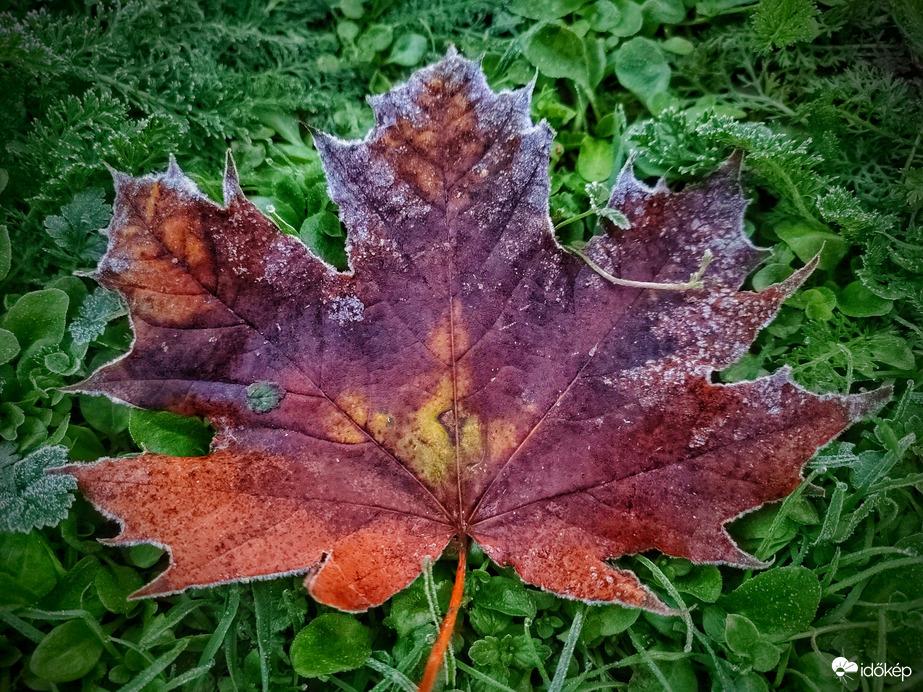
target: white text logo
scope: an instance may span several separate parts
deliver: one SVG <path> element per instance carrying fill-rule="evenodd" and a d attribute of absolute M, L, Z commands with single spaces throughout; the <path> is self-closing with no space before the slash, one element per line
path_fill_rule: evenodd
<path fill-rule="evenodd" d="M 837 677 L 843 680 L 850 679 L 850 674 L 857 673 L 866 678 L 879 678 L 890 677 L 899 678 L 903 681 L 913 673 L 912 668 L 898 664 L 891 666 L 881 663 L 862 666 L 843 657 L 836 657 L 831 664 L 832 668 Z"/>

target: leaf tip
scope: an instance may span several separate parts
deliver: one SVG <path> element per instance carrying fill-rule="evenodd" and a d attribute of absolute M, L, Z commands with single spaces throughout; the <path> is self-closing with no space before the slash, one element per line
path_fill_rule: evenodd
<path fill-rule="evenodd" d="M 174 155 L 170 154 L 168 160 L 168 166 L 165 172 L 161 176 L 147 177 L 136 180 L 140 182 L 151 180 L 156 183 L 159 183 L 190 199 L 200 201 L 206 201 L 213 205 L 206 195 L 202 193 L 193 180 L 186 175 L 178 164 Z"/>
<path fill-rule="evenodd" d="M 160 575 L 153 581 L 128 595 L 125 600 L 132 601 L 148 598 L 163 597 L 180 593 L 185 589 L 177 589 L 167 586 L 163 577 L 169 572 L 169 567 L 168 570 Z"/>
<path fill-rule="evenodd" d="M 638 155 L 637 151 L 629 151 L 628 156 L 617 177 L 609 197 L 608 206 L 617 209 L 626 198 L 632 193 L 650 193 L 654 190 L 635 177 L 634 165 Z"/>
<path fill-rule="evenodd" d="M 184 175 L 178 164 L 174 154 L 170 153 L 168 156 L 168 166 L 165 174 L 165 178 L 176 177 L 184 177 Z"/>
<path fill-rule="evenodd" d="M 741 569 L 766 569 L 772 566 L 774 559 L 766 561 L 760 559 L 737 548 L 735 557 L 725 563 Z"/>
<path fill-rule="evenodd" d="M 740 149 L 735 149 L 733 153 L 724 161 L 719 170 L 729 178 L 735 181 L 739 181 L 741 176 L 744 152 Z"/>
<path fill-rule="evenodd" d="M 803 267 L 797 270 L 787 278 L 779 283 L 768 288 L 778 290 L 787 298 L 794 294 L 813 273 L 818 266 L 820 258 L 820 253 L 818 253 Z"/>
<path fill-rule="evenodd" d="M 674 617 L 683 615 L 684 611 L 667 605 L 660 598 L 656 596 L 646 587 L 642 587 L 646 594 L 645 600 L 636 607 L 640 609 L 659 615 L 666 616 L 670 616 Z"/>
<path fill-rule="evenodd" d="M 126 173 L 118 170 L 106 162 L 103 162 L 103 164 L 110 174 L 113 180 L 114 186 L 117 192 L 133 179 L 128 173 Z"/>
<path fill-rule="evenodd" d="M 530 81 L 521 87 L 510 92 L 513 99 L 513 108 L 521 114 L 530 117 L 533 92 L 537 82 L 538 73 L 536 73 Z M 553 128 L 548 124 L 547 120 L 543 118 L 540 122 L 535 125 L 540 128 L 543 125 L 553 132 Z"/>
<path fill-rule="evenodd" d="M 108 395 L 104 388 L 101 386 L 103 382 L 98 371 L 81 381 L 68 385 L 57 387 L 56 390 L 66 394 L 75 395 L 81 394 L 93 396 Z M 96 279 L 97 275 L 95 272 L 90 274 L 90 277 Z"/>
<path fill-rule="evenodd" d="M 846 397 L 847 414 L 852 421 L 856 421 L 871 416 L 875 414 L 891 401 L 894 392 L 894 388 L 892 384 L 887 384 L 874 390 L 850 395 Z"/>
<path fill-rule="evenodd" d="M 851 423 L 874 415 L 890 402 L 893 397 L 894 387 L 890 383 L 873 390 L 845 395 L 834 394 L 818 395 L 824 400 L 838 400 L 844 408 L 847 419 Z M 768 376 L 774 386 L 792 385 L 804 392 L 811 393 L 792 378 L 793 367 L 786 364 Z"/>
<path fill-rule="evenodd" d="M 322 163 L 325 156 L 330 156 L 336 141 L 335 137 L 327 133 L 320 131 L 313 132 L 313 142 L 315 147 L 322 158 Z M 373 99 L 369 99 L 370 105 Z"/>
<path fill-rule="evenodd" d="M 237 201 L 244 199 L 244 194 L 240 185 L 238 171 L 231 151 L 229 148 L 226 153 L 225 171 L 223 181 L 223 196 L 224 206 L 228 207 Z"/>

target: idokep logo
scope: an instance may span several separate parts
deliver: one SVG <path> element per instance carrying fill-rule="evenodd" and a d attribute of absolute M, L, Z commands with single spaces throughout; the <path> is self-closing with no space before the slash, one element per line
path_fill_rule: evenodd
<path fill-rule="evenodd" d="M 857 672 L 859 668 L 857 664 L 848 660 L 844 657 L 839 657 L 834 659 L 831 665 L 834 672 L 839 678 L 849 678 L 848 674 Z"/>
<path fill-rule="evenodd" d="M 844 683 L 851 678 L 851 674 L 859 673 L 861 677 L 872 678 L 894 677 L 903 680 L 912 675 L 913 671 L 909 666 L 904 666 L 898 663 L 892 666 L 881 663 L 862 666 L 843 657 L 836 657 L 831 664 L 833 671 Z"/>

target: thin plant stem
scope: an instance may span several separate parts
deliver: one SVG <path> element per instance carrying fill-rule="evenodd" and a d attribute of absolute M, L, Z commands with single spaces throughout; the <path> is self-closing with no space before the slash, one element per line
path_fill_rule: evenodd
<path fill-rule="evenodd" d="M 555 231 L 559 230 L 559 229 L 579 220 L 583 219 L 595 214 L 595 210 L 591 209 L 569 218 L 562 221 L 553 227 Z"/>
<path fill-rule="evenodd" d="M 661 583 L 671 596 L 676 602 L 681 616 L 686 627 L 686 639 L 684 647 L 684 652 L 689 654 L 692 650 L 694 633 L 695 628 L 692 619 L 690 611 L 676 588 L 657 565 L 643 555 L 638 555 L 637 559 L 643 563 Z"/>
<path fill-rule="evenodd" d="M 699 268 L 690 276 L 688 281 L 684 282 L 671 283 L 649 282 L 618 278 L 607 272 L 581 251 L 574 248 L 564 247 L 566 251 L 582 259 L 591 269 L 611 283 L 622 286 L 645 289 L 683 291 L 701 288 L 703 286 L 702 277 L 714 257 L 710 250 L 706 250 L 702 258 Z"/>
<path fill-rule="evenodd" d="M 466 567 L 467 545 L 465 541 L 461 541 L 458 550 L 458 562 L 454 584 L 448 609 L 440 628 L 438 636 L 426 665 L 422 679 L 418 687 L 418 692 L 431 692 L 443 663 L 444 658 L 454 629 L 464 590 Z"/>

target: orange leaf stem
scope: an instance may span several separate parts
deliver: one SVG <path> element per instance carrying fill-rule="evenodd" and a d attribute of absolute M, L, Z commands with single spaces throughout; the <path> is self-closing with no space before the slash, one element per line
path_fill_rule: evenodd
<path fill-rule="evenodd" d="M 444 657 L 454 630 L 464 591 L 466 568 L 467 543 L 461 540 L 458 550 L 458 562 L 455 580 L 448 609 L 440 627 L 439 634 L 429 658 L 422 678 L 418 688 L 418 692 L 431 692 L 443 663 Z"/>

